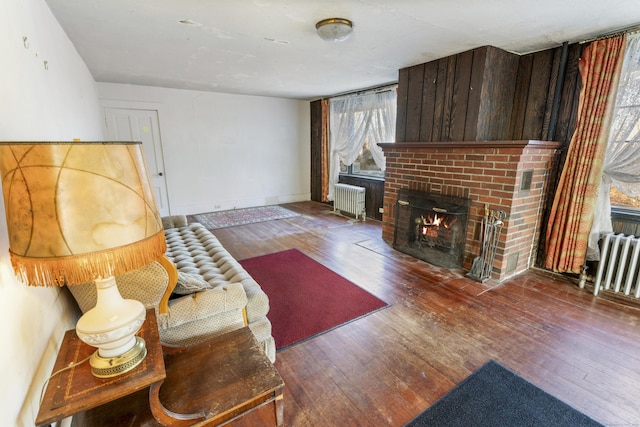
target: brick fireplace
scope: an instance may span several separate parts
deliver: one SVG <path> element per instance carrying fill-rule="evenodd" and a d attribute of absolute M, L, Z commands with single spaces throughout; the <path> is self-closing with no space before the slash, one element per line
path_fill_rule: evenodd
<path fill-rule="evenodd" d="M 547 179 L 559 148 L 558 142 L 530 140 L 511 140 L 507 141 L 426 142 L 401 142 L 380 144 L 387 159 L 384 194 L 383 239 L 389 244 L 393 243 L 396 202 L 399 190 L 406 189 L 466 198 L 471 200 L 466 230 L 466 239 L 462 267 L 469 270 L 475 257 L 480 254 L 481 226 L 485 205 L 491 210 L 503 210 L 508 214 L 497 249 L 492 271 L 492 278 L 501 281 L 525 271 L 533 264 L 536 254 L 541 225 Z"/>

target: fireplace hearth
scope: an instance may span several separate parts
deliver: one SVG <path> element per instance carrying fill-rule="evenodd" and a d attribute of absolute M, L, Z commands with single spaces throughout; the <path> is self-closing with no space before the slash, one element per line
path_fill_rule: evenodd
<path fill-rule="evenodd" d="M 470 199 L 460 197 L 406 189 L 401 189 L 398 194 L 396 205 L 395 229 L 393 247 L 400 251 L 438 266 L 449 268 L 462 268 L 466 238 L 467 218 L 469 213 Z"/>

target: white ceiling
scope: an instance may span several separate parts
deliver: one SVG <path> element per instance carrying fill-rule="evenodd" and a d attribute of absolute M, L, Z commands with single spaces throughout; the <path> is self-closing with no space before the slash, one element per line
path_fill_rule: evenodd
<path fill-rule="evenodd" d="M 97 81 L 302 99 L 313 99 L 395 82 L 400 69 L 485 45 L 492 45 L 515 53 L 527 53 L 561 45 L 564 41 L 573 42 L 637 25 L 640 21 L 640 0 L 270 0 L 45 0 Z M 322 41 L 315 32 L 315 22 L 329 17 L 343 17 L 355 22 L 352 38 L 340 43 Z"/>

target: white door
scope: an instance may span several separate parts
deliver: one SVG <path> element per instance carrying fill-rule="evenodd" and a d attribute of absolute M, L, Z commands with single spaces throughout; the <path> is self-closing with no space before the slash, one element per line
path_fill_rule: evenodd
<path fill-rule="evenodd" d="M 142 141 L 150 176 L 155 193 L 156 201 L 161 216 L 169 216 L 168 195 L 160 135 L 159 121 L 157 111 L 153 110 L 143 110 L 116 108 L 105 108 L 105 119 L 108 138 L 115 141 Z"/>

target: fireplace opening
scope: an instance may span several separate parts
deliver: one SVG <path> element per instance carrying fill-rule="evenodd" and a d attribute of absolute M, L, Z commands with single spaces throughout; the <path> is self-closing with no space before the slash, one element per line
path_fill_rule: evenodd
<path fill-rule="evenodd" d="M 397 197 L 393 248 L 438 266 L 449 268 L 458 268 L 462 267 L 466 239 L 467 221 L 470 204 L 470 199 L 442 194 L 405 189 L 401 189 Z"/>

